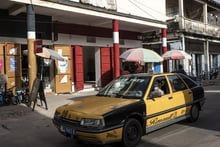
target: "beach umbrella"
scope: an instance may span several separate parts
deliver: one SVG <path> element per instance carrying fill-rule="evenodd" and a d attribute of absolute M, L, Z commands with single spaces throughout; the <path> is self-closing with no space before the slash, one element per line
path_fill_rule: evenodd
<path fill-rule="evenodd" d="M 152 50 L 143 48 L 133 48 L 135 49 L 130 49 L 124 52 L 120 55 L 120 57 L 123 61 L 136 62 L 162 62 L 163 60 L 163 59 L 159 54 Z"/>
<path fill-rule="evenodd" d="M 186 51 L 178 50 L 171 50 L 166 52 L 162 55 L 163 59 L 168 60 L 183 59 L 192 59 L 191 55 L 185 52 Z"/>
<path fill-rule="evenodd" d="M 66 59 L 60 55 L 58 54 L 59 53 L 51 49 L 49 49 L 45 47 L 43 47 L 43 51 L 40 53 L 36 53 L 36 55 L 44 58 L 57 60 L 61 61 L 65 61 Z"/>

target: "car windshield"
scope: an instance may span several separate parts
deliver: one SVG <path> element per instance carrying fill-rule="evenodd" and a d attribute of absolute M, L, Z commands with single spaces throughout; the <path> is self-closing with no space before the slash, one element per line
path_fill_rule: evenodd
<path fill-rule="evenodd" d="M 97 95 L 98 96 L 112 97 L 119 98 L 137 99 L 142 99 L 145 94 L 147 88 L 151 77 L 149 76 L 141 76 L 143 77 L 137 76 L 123 76 L 114 80 L 104 87 Z"/>

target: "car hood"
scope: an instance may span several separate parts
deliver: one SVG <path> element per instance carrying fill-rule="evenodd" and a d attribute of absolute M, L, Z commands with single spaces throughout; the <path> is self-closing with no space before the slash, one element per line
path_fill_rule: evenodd
<path fill-rule="evenodd" d="M 140 100 L 134 99 L 111 98 L 105 97 L 96 96 L 92 96 L 94 97 L 89 97 L 79 101 L 74 102 L 74 103 L 69 105 L 65 105 L 57 109 L 59 110 L 60 109 L 62 116 L 63 117 L 68 119 L 79 120 L 82 118 L 102 118 L 102 117 L 105 113 L 110 112 L 116 109 L 139 101 Z"/>

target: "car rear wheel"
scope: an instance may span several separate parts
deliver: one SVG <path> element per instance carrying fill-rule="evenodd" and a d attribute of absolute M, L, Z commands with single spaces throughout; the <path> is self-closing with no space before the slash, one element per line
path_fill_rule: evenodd
<path fill-rule="evenodd" d="M 137 120 L 132 118 L 127 120 L 123 129 L 122 144 L 126 147 L 131 147 L 136 146 L 139 142 L 142 136 L 142 128 L 140 122 Z"/>
<path fill-rule="evenodd" d="M 194 122 L 198 120 L 199 116 L 199 109 L 198 105 L 193 105 L 191 108 L 190 113 L 190 117 L 188 119 L 189 122 Z"/>

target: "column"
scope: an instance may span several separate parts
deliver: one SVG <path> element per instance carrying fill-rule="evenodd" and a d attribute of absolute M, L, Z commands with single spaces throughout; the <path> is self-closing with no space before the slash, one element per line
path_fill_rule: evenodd
<path fill-rule="evenodd" d="M 191 75 L 191 65 L 189 65 L 189 60 L 188 59 L 184 59 L 181 64 L 183 64 L 183 67 L 187 74 L 190 75 Z M 185 49 L 185 38 L 184 34 L 181 34 L 181 39 L 182 49 L 185 53 L 186 50 Z"/>
<path fill-rule="evenodd" d="M 163 28 L 162 31 L 162 53 L 168 52 L 167 51 L 167 29 Z M 167 60 L 164 60 L 163 63 L 163 71 L 161 72 L 168 72 L 168 68 L 167 65 L 168 67 Z"/>
<path fill-rule="evenodd" d="M 113 20 L 113 42 L 114 58 L 114 64 L 115 62 L 114 67 L 114 78 L 118 77 L 119 75 L 120 77 L 120 62 L 119 53 L 120 55 L 119 48 L 119 25 L 118 20 Z"/>
<path fill-rule="evenodd" d="M 26 4 L 27 18 L 27 36 L 28 52 L 28 66 L 29 82 L 29 90 L 31 91 L 33 84 L 34 81 L 36 77 L 36 58 L 34 52 L 34 42 L 36 38 L 35 25 L 35 15 L 34 6 L 30 4 L 28 4 L 27 6 Z"/>
<path fill-rule="evenodd" d="M 180 30 L 184 28 L 185 24 L 184 23 L 184 11 L 183 0 L 180 0 L 178 1 L 179 5 L 179 15 L 180 19 L 179 24 Z"/>
<path fill-rule="evenodd" d="M 210 71 L 210 67 L 209 52 L 209 41 L 207 40 L 205 41 L 204 42 L 204 55 L 205 69 L 205 73 L 206 71 L 205 77 L 206 79 L 210 79 L 210 74 L 209 76 Z"/>

